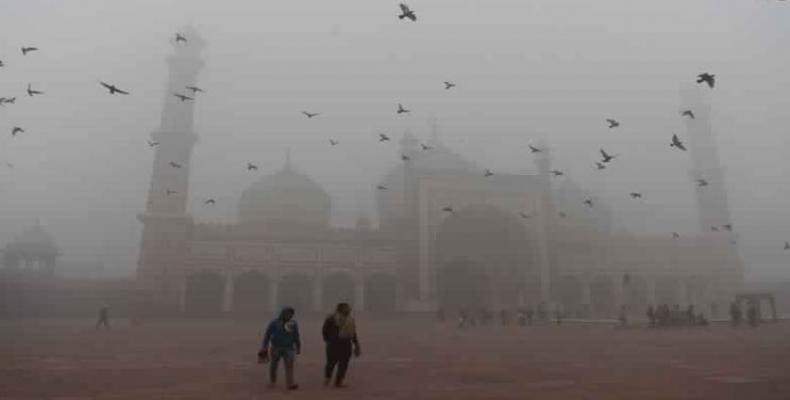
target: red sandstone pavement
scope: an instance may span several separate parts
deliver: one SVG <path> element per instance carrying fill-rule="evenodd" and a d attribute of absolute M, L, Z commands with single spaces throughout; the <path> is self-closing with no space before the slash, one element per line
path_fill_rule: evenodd
<path fill-rule="evenodd" d="M 297 360 L 297 378 L 302 387 L 297 393 L 265 387 L 265 367 L 255 364 L 255 353 L 259 344 L 261 323 L 199 320 L 149 323 L 133 328 L 121 320 L 109 333 L 92 330 L 92 320 L 61 320 L 0 321 L 0 399 L 438 399 L 745 399 L 749 400 L 790 399 L 790 323 L 767 324 L 755 330 L 722 326 L 696 329 L 656 330 L 585 325 L 479 328 L 459 331 L 452 326 L 425 321 L 363 321 L 359 322 L 364 353 L 363 357 L 352 362 L 348 389 L 325 389 L 321 383 L 322 349 L 318 332 L 318 321 L 301 321 L 305 339 L 304 354 Z"/>

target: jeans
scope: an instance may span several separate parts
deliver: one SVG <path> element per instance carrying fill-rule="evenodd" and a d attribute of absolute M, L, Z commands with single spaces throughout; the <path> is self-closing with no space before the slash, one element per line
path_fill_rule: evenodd
<path fill-rule="evenodd" d="M 280 348 L 272 348 L 271 353 L 271 360 L 269 373 L 270 381 L 272 384 L 276 383 L 277 377 L 277 371 L 280 359 L 282 359 L 285 368 L 286 382 L 289 387 L 294 385 L 294 373 L 295 351 L 294 349 Z"/>
<path fill-rule="evenodd" d="M 351 342 L 347 340 L 338 340 L 338 341 L 327 343 L 326 348 L 326 358 L 327 362 L 325 368 L 325 377 L 328 381 L 331 379 L 336 365 L 337 367 L 337 373 L 335 376 L 335 385 L 341 385 L 343 381 L 347 371 L 352 352 Z"/>

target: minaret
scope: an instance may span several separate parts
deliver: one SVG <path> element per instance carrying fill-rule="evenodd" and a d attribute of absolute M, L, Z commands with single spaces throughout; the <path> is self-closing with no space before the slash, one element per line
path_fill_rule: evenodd
<path fill-rule="evenodd" d="M 535 161 L 541 186 L 540 207 L 537 211 L 540 215 L 538 217 L 542 222 L 543 231 L 539 236 L 538 248 L 541 270 L 541 290 L 540 297 L 542 302 L 550 302 L 552 295 L 552 283 L 556 281 L 556 261 L 555 250 L 553 245 L 556 233 L 556 222 L 557 214 L 554 205 L 551 175 L 552 163 L 551 150 L 545 141 L 541 140 L 537 146 L 542 151 L 535 154 Z"/>
<path fill-rule="evenodd" d="M 183 261 L 188 237 L 192 224 L 191 216 L 187 214 L 187 202 L 189 190 L 190 157 L 198 136 L 193 132 L 194 99 L 183 101 L 174 96 L 175 92 L 195 98 L 194 94 L 187 91 L 186 86 L 197 86 L 197 76 L 204 63 L 200 55 L 205 43 L 193 28 L 186 28 L 181 33 L 187 38 L 187 42 L 173 42 L 173 51 L 167 58 L 169 75 L 164 97 L 160 128 L 151 134 L 151 140 L 156 143 L 152 175 L 145 212 L 137 217 L 144 224 L 137 273 L 138 288 L 145 299 L 147 309 L 162 312 L 176 311 L 180 308 L 184 290 Z"/>
<path fill-rule="evenodd" d="M 726 186 L 711 122 L 711 90 L 701 85 L 684 89 L 681 93 L 682 105 L 681 110 L 692 110 L 694 118 L 684 117 L 687 128 L 687 135 L 685 139 L 688 144 L 692 162 L 691 176 L 694 180 L 703 179 L 709 182 L 708 186 L 696 188 L 696 194 L 700 229 L 703 233 L 711 231 L 711 227 L 720 227 L 725 224 L 731 224 L 731 219 L 728 204 Z"/>

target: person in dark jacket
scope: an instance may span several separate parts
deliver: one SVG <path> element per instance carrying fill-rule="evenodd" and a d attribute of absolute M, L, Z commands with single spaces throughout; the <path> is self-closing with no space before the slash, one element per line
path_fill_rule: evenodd
<path fill-rule="evenodd" d="M 269 355 L 271 356 L 271 361 L 269 373 L 270 377 L 270 386 L 275 386 L 277 378 L 277 371 L 279 362 L 282 358 L 285 370 L 287 389 L 294 390 L 299 387 L 294 381 L 294 370 L 295 356 L 301 353 L 301 342 L 297 323 L 293 318 L 295 314 L 295 310 L 290 307 L 284 307 L 279 316 L 270 322 L 265 332 L 259 356 L 260 359 L 266 360 Z"/>
<path fill-rule="evenodd" d="M 96 325 L 97 330 L 102 327 L 108 330 L 110 329 L 109 318 L 109 306 L 105 303 L 100 309 L 98 319 Z"/>
<path fill-rule="evenodd" d="M 325 385 L 330 384 L 335 367 L 337 366 L 337 370 L 334 383 L 335 387 L 344 387 L 343 382 L 352 353 L 352 345 L 353 347 L 353 354 L 358 358 L 361 354 L 361 350 L 358 339 L 356 330 L 355 321 L 351 315 L 351 308 L 349 304 L 345 303 L 339 303 L 336 308 L 336 312 L 328 316 L 323 324 L 322 333 L 326 348 Z"/>

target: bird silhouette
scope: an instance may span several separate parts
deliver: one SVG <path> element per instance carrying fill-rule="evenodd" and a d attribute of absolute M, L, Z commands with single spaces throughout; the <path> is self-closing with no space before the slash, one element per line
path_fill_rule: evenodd
<path fill-rule="evenodd" d="M 385 134 L 379 134 L 379 142 L 391 141 L 390 140 L 390 138 Z"/>
<path fill-rule="evenodd" d="M 383 185 L 377 185 L 376 188 L 378 190 L 387 190 L 387 187 Z"/>
<path fill-rule="evenodd" d="M 608 126 L 611 130 L 611 128 L 615 128 L 620 126 L 620 124 L 617 120 L 611 119 L 606 119 L 607 124 L 608 122 Z"/>
<path fill-rule="evenodd" d="M 733 229 L 733 225 L 728 223 L 729 224 L 726 224 L 722 225 L 722 229 L 723 228 L 726 230 L 731 232 Z"/>
<path fill-rule="evenodd" d="M 675 147 L 683 151 L 687 150 L 683 143 L 678 137 L 675 133 L 674 135 L 673 133 L 672 142 L 669 147 Z"/>
<path fill-rule="evenodd" d="M 398 105 L 397 114 L 410 113 L 410 110 L 404 108 L 402 104 L 398 103 Z"/>
<path fill-rule="evenodd" d="M 715 226 L 711 226 L 710 228 L 712 232 L 713 231 L 718 232 L 719 230 L 719 228 Z"/>
<path fill-rule="evenodd" d="M 10 162 L 7 162 L 5 163 L 6 165 L 9 169 L 13 169 L 14 168 L 14 164 Z"/>
<path fill-rule="evenodd" d="M 642 193 L 638 192 L 632 192 L 629 194 L 632 199 L 639 199 L 643 198 L 643 197 Z"/>
<path fill-rule="evenodd" d="M 0 67 L 4 67 L 5 65 L 3 61 L 1 59 L 0 61 Z"/>
<path fill-rule="evenodd" d="M 320 113 L 311 113 L 306 111 L 302 111 L 302 114 L 306 116 L 309 119 L 320 115 Z"/>
<path fill-rule="evenodd" d="M 256 170 L 256 171 L 258 170 L 258 166 L 252 163 L 248 162 L 247 165 L 247 170 L 249 171 Z"/>
<path fill-rule="evenodd" d="M 109 91 L 109 94 L 113 95 L 117 93 L 120 94 L 125 95 L 130 94 L 126 91 L 119 89 L 114 85 L 103 82 L 98 82 Z"/>
<path fill-rule="evenodd" d="M 148 140 L 147 143 L 150 146 L 148 147 L 152 147 L 152 148 L 159 145 L 160 143 L 157 141 L 152 141 Z"/>
<path fill-rule="evenodd" d="M 12 128 L 11 135 L 15 137 L 18 133 L 23 133 L 26 131 L 22 128 L 17 126 L 15 126 Z"/>
<path fill-rule="evenodd" d="M 601 154 L 603 159 L 602 160 L 603 163 L 608 163 L 612 161 L 613 159 L 617 157 L 617 155 L 611 155 L 606 152 L 602 147 L 600 150 L 600 154 Z"/>
<path fill-rule="evenodd" d="M 169 162 L 169 165 L 173 168 L 179 169 L 182 168 L 182 165 L 178 163 L 174 162 L 170 161 L 172 162 Z"/>
<path fill-rule="evenodd" d="M 603 163 L 599 162 L 595 162 L 595 164 L 598 170 L 602 170 L 607 168 L 606 167 Z"/>
<path fill-rule="evenodd" d="M 166 195 L 168 196 L 173 195 L 178 193 L 178 192 L 173 190 L 167 189 L 166 190 Z"/>
<path fill-rule="evenodd" d="M 676 239 L 680 237 L 680 236 L 677 232 L 673 232 L 672 235 L 672 237 Z"/>
<path fill-rule="evenodd" d="M 703 179 L 698 179 L 696 180 L 698 188 L 699 187 L 705 187 L 709 185 L 709 183 L 707 180 Z"/>
<path fill-rule="evenodd" d="M 713 88 L 715 84 L 715 75 L 707 73 L 703 73 L 698 75 L 696 82 L 699 84 L 700 83 L 707 83 L 710 88 Z"/>
<path fill-rule="evenodd" d="M 416 21 L 417 17 L 414 11 L 412 11 L 406 4 L 400 3 L 401 14 L 397 17 L 402 20 L 406 18 L 410 19 L 412 21 Z"/>
<path fill-rule="evenodd" d="M 592 200 L 588 198 L 589 199 L 585 199 L 583 203 L 589 207 L 593 207 L 593 202 Z"/>
<path fill-rule="evenodd" d="M 494 175 L 493 172 L 488 169 L 485 169 L 484 174 L 485 177 L 489 177 Z"/>
<path fill-rule="evenodd" d="M 329 142 L 331 146 L 335 146 L 339 144 L 339 141 L 333 140 L 334 139 L 329 139 Z"/>
<path fill-rule="evenodd" d="M 35 95 L 40 95 L 44 94 L 44 92 L 35 90 L 33 90 L 30 83 L 27 86 L 27 94 L 31 97 Z"/>
<path fill-rule="evenodd" d="M 434 149 L 432 148 L 434 147 L 425 144 L 421 144 L 421 147 L 423 151 L 426 151 Z"/>
<path fill-rule="evenodd" d="M 456 84 L 448 81 L 444 81 L 445 89 L 448 90 L 457 86 Z"/>
<path fill-rule="evenodd" d="M 175 35 L 175 39 L 176 43 L 180 42 L 184 42 L 186 43 L 188 41 L 186 37 L 180 33 L 176 33 Z"/>
<path fill-rule="evenodd" d="M 5 99 L 1 102 L 4 103 L 11 104 L 15 104 L 16 98 L 17 97 L 11 97 L 9 98 L 3 98 Z"/>
<path fill-rule="evenodd" d="M 790 250 L 790 242 L 786 241 L 784 246 L 784 250 Z"/>
<path fill-rule="evenodd" d="M 21 51 L 23 55 L 27 55 L 30 52 L 39 50 L 38 48 L 34 47 L 23 47 L 22 46 Z"/>
<path fill-rule="evenodd" d="M 174 96 L 178 98 L 183 102 L 186 101 L 191 101 L 195 99 L 193 98 L 182 94 L 176 93 L 174 93 Z"/>
<path fill-rule="evenodd" d="M 449 206 L 446 206 L 442 208 L 442 211 L 445 212 L 450 213 L 454 213 L 454 209 L 453 208 Z"/>
<path fill-rule="evenodd" d="M 529 148 L 531 153 L 541 153 L 543 150 L 534 146 L 530 145 L 528 145 L 528 149 Z"/>
<path fill-rule="evenodd" d="M 215 205 L 216 203 L 215 199 L 211 198 L 210 198 L 204 201 L 205 206 L 206 205 Z"/>
<path fill-rule="evenodd" d="M 186 89 L 192 91 L 193 95 L 195 95 L 199 92 L 204 92 L 204 90 L 196 86 L 185 86 Z"/>
<path fill-rule="evenodd" d="M 559 170 L 551 170 L 550 172 L 556 177 L 563 176 L 564 174 L 565 173 Z"/>
<path fill-rule="evenodd" d="M 692 110 L 685 110 L 681 112 L 681 116 L 686 116 L 692 119 L 695 119 L 695 115 Z"/>
<path fill-rule="evenodd" d="M 565 212 L 559 212 L 558 215 L 559 217 L 564 219 L 565 217 L 566 219 L 567 215 Z"/>
<path fill-rule="evenodd" d="M 526 213 L 522 212 L 518 212 L 519 216 L 523 219 L 529 219 L 530 217 L 530 215 Z"/>
<path fill-rule="evenodd" d="M 401 160 L 404 161 L 409 161 L 410 159 L 410 157 L 404 154 L 401 155 Z"/>

